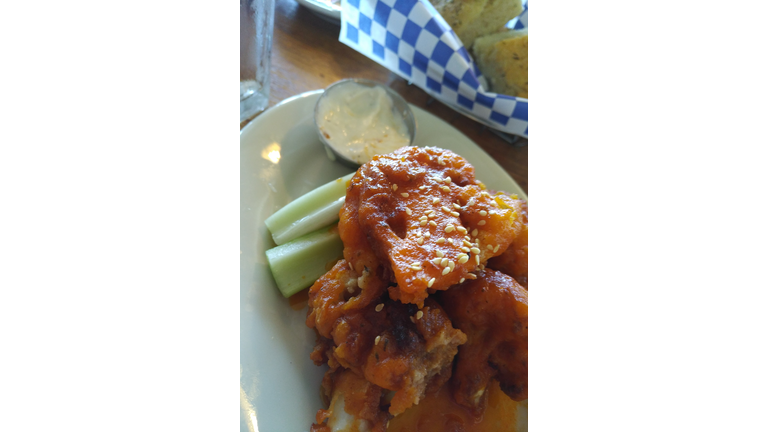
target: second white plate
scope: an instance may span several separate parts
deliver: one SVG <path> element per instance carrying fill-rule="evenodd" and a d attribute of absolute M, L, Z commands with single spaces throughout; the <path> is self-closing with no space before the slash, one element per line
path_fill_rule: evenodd
<path fill-rule="evenodd" d="M 298 3 L 306 7 L 321 18 L 328 21 L 338 24 L 340 23 L 341 15 L 341 9 L 340 0 L 336 3 L 331 2 L 331 0 L 297 0 Z"/>

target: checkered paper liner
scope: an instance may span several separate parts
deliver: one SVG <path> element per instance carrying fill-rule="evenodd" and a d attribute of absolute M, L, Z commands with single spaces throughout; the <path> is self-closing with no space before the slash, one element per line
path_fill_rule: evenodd
<path fill-rule="evenodd" d="M 489 92 L 485 81 L 467 50 L 451 28 L 427 0 L 342 0 L 341 26 L 339 41 L 351 47 L 421 88 L 436 99 L 492 128 L 528 138 L 528 99 Z M 528 24 L 528 2 L 524 0 L 524 11 L 507 25 L 511 28 L 524 30 Z"/>

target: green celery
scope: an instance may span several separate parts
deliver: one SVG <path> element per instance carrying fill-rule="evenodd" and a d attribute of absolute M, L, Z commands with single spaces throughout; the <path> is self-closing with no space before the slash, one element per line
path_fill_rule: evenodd
<path fill-rule="evenodd" d="M 328 183 L 309 192 L 294 200 L 265 220 L 265 224 L 271 233 L 276 244 L 281 245 L 308 233 L 335 222 L 339 219 L 339 212 L 343 204 L 346 193 L 347 182 L 351 179 L 354 173 Z"/>
<path fill-rule="evenodd" d="M 342 258 L 343 244 L 338 234 L 337 224 L 323 228 L 266 251 L 266 254 L 272 274 L 280 291 L 286 298 L 310 286 L 321 276 L 326 273 L 330 265 Z"/>

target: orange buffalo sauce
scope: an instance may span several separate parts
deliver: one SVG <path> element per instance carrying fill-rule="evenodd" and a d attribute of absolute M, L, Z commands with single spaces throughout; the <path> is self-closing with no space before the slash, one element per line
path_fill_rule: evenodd
<path fill-rule="evenodd" d="M 391 420 L 387 432 L 496 432 L 500 431 L 515 432 L 527 429 L 527 408 L 527 401 L 517 402 L 512 400 L 501 391 L 498 382 L 494 380 L 489 387 L 488 404 L 486 409 L 482 416 L 478 417 L 474 416 L 471 411 L 454 402 L 450 392 L 449 385 L 445 385 L 435 394 L 429 394 L 417 405 L 412 407 L 400 415 Z"/>
<path fill-rule="evenodd" d="M 309 289 L 305 289 L 293 295 L 288 299 L 290 306 L 293 310 L 301 310 L 307 307 Z"/>

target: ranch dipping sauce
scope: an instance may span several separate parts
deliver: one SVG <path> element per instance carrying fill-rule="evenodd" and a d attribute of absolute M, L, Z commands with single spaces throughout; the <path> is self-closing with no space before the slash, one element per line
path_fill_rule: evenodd
<path fill-rule="evenodd" d="M 409 145 L 411 141 L 408 128 L 401 114 L 394 109 L 393 100 L 382 87 L 369 87 L 353 82 L 347 82 L 329 89 L 319 101 L 315 115 L 315 120 L 320 132 L 328 143 L 337 152 L 348 159 L 360 164 L 370 161 L 374 155 L 389 153 L 401 147 Z"/>

